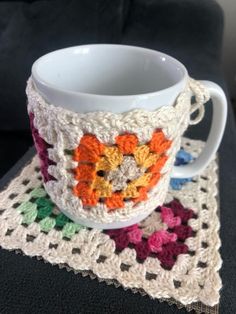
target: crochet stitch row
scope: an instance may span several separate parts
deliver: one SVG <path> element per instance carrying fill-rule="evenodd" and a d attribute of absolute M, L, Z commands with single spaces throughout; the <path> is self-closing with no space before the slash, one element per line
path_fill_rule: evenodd
<path fill-rule="evenodd" d="M 218 206 L 216 198 L 218 192 L 217 185 L 218 172 L 217 159 L 213 160 L 200 176 L 195 177 L 180 190 L 168 189 L 165 208 L 161 207 L 136 226 L 120 230 L 114 237 L 101 230 L 83 228 L 76 226 L 58 211 L 42 187 L 42 179 L 39 173 L 39 157 L 34 157 L 32 161 L 25 166 L 19 174 L 0 195 L 0 244 L 3 249 L 22 251 L 25 255 L 39 257 L 54 265 L 67 265 L 76 272 L 81 271 L 89 271 L 99 278 L 121 285 L 126 288 L 136 289 L 144 291 L 152 298 L 173 298 L 183 304 L 189 304 L 200 301 L 207 305 L 212 306 L 219 303 L 219 291 L 222 286 L 219 271 L 222 262 L 219 253 L 220 241 L 218 232 L 220 227 L 217 211 Z M 196 158 L 200 153 L 204 145 L 201 141 L 182 139 L 182 146 Z M 181 159 L 186 160 L 186 156 L 182 155 Z M 147 248 L 142 244 L 148 243 Z M 182 205 L 175 200 L 179 199 Z"/>
<path fill-rule="evenodd" d="M 138 137 L 134 134 L 127 134 L 116 136 L 116 145 L 110 146 L 103 145 L 94 135 L 85 135 L 81 138 L 79 146 L 74 150 L 73 159 L 78 162 L 78 166 L 74 169 L 75 175 L 75 179 L 79 181 L 73 189 L 74 195 L 80 197 L 84 206 L 95 206 L 102 198 L 109 211 L 118 209 L 124 207 L 126 201 L 131 199 L 135 204 L 148 198 L 147 192 L 156 185 L 161 176 L 160 171 L 164 165 L 167 159 L 165 153 L 171 145 L 171 141 L 166 140 L 162 131 L 154 132 L 150 141 L 147 145 L 138 145 Z"/>
<path fill-rule="evenodd" d="M 39 224 L 41 231 L 47 233 L 55 228 L 62 231 L 63 237 L 70 239 L 72 236 L 84 227 L 80 225 L 73 222 L 56 208 L 55 204 L 49 199 L 46 192 L 43 188 L 39 186 L 33 189 L 29 194 L 29 199 L 19 204 L 16 208 L 17 212 L 21 213 L 22 217 L 22 224 L 26 225 L 30 225 L 35 222 Z"/>
<path fill-rule="evenodd" d="M 80 114 L 46 103 L 35 89 L 32 81 L 30 78 L 27 85 L 28 105 L 29 114 L 33 116 L 33 125 L 39 135 L 47 145 L 47 151 L 48 159 L 54 163 L 48 165 L 48 174 L 55 179 L 44 182 L 44 186 L 50 197 L 60 208 L 65 208 L 73 219 L 85 218 L 98 223 L 108 223 L 118 221 L 125 221 L 144 213 L 148 214 L 157 206 L 163 204 L 169 182 L 169 176 L 176 154 L 180 147 L 181 136 L 187 127 L 190 119 L 191 95 L 195 90 L 203 94 L 204 89 L 199 88 L 199 84 L 191 81 L 184 91 L 179 95 L 174 106 L 163 106 L 153 112 L 142 110 L 135 110 L 121 114 L 117 114 L 106 112 L 96 112 Z"/>
<path fill-rule="evenodd" d="M 191 227 L 187 225 L 188 220 L 194 217 L 192 209 L 185 209 L 179 201 L 175 200 L 164 206 L 157 208 L 155 212 L 150 217 L 138 224 L 124 228 L 115 230 L 110 230 L 104 231 L 115 241 L 116 247 L 119 252 L 132 245 L 136 252 L 138 259 L 144 261 L 147 257 L 152 255 L 160 260 L 163 268 L 168 269 L 172 268 L 179 254 L 183 254 L 188 252 L 188 246 L 183 243 L 187 238 L 192 236 L 193 232 Z M 29 194 L 29 199 L 21 203 L 16 207 L 16 211 L 22 214 L 22 225 L 29 226 L 35 222 L 37 222 L 42 232 L 47 233 L 54 229 L 61 231 L 63 238 L 70 239 L 84 227 L 73 222 L 56 208 L 55 204 L 48 198 L 45 190 L 41 187 L 35 187 Z M 156 223 L 156 231 L 152 232 L 148 232 L 149 222 L 151 218 Z"/>

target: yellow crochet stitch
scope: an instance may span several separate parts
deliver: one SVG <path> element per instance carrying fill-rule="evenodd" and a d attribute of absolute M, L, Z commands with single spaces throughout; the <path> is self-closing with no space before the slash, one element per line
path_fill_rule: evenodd
<path fill-rule="evenodd" d="M 98 171 L 101 170 L 105 171 L 114 170 L 121 164 L 123 160 L 123 156 L 122 154 L 117 147 L 105 147 L 104 152 L 105 157 L 101 157 L 96 166 L 96 170 Z"/>
<path fill-rule="evenodd" d="M 92 188 L 96 190 L 99 194 L 100 197 L 110 197 L 112 194 L 112 185 L 102 177 L 96 176 L 96 178 L 94 182 L 92 184 Z"/>
<path fill-rule="evenodd" d="M 143 175 L 136 179 L 132 182 L 136 187 L 145 186 L 147 186 L 152 176 L 152 173 L 144 173 Z"/>
<path fill-rule="evenodd" d="M 122 193 L 122 196 L 125 198 L 135 198 L 139 196 L 139 193 L 136 186 L 133 182 L 130 182 L 127 187 Z"/>
<path fill-rule="evenodd" d="M 134 157 L 137 164 L 142 167 L 147 168 L 152 167 L 150 166 L 154 165 L 158 158 L 159 157 L 158 154 L 154 153 L 150 153 L 150 150 L 148 146 L 146 145 L 143 145 L 136 147 L 134 153 Z"/>
<path fill-rule="evenodd" d="M 165 136 L 161 130 L 155 130 L 149 142 L 139 145 L 138 137 L 134 134 L 127 133 L 118 135 L 115 139 L 115 144 L 109 146 L 102 143 L 92 134 L 86 134 L 80 139 L 80 144 L 74 151 L 73 159 L 79 163 L 74 170 L 75 178 L 78 182 L 73 189 L 73 194 L 80 198 L 84 206 L 94 206 L 102 201 L 106 205 L 109 211 L 124 207 L 126 201 L 132 201 L 135 203 L 143 201 L 148 198 L 147 192 L 156 185 L 161 176 L 160 171 L 166 161 L 165 152 L 171 143 Z"/>
<path fill-rule="evenodd" d="M 137 187 L 139 187 L 146 186 L 149 182 L 152 175 L 151 173 L 145 173 L 145 174 L 138 178 L 139 179 L 134 180 L 128 184 L 127 188 L 122 192 L 122 196 L 126 198 L 135 198 L 139 196 L 139 193 Z"/>

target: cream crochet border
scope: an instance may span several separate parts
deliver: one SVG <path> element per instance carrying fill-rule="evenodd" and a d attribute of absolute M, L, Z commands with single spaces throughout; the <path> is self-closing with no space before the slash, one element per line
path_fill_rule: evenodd
<path fill-rule="evenodd" d="M 137 262 L 135 250 L 128 248 L 122 251 L 119 255 L 115 254 L 115 245 L 113 240 L 107 235 L 98 230 L 83 229 L 69 241 L 62 240 L 62 231 L 52 230 L 47 234 L 41 232 L 38 223 L 33 223 L 27 228 L 21 225 L 22 217 L 12 205 L 16 202 L 28 201 L 30 197 L 27 191 L 29 187 L 33 188 L 41 185 L 34 168 L 39 165 L 36 156 L 31 163 L 25 167 L 19 176 L 11 182 L 7 189 L 0 194 L 0 207 L 5 209 L 0 218 L 0 244 L 3 248 L 16 250 L 21 249 L 25 255 L 41 257 L 52 264 L 66 264 L 75 270 L 86 271 L 92 271 L 98 278 L 116 280 L 125 288 L 143 289 L 148 295 L 154 298 L 173 298 L 185 305 L 199 301 L 212 307 L 219 302 L 219 291 L 222 285 L 220 277 L 218 272 L 222 263 L 219 252 L 220 242 L 218 233 L 220 225 L 217 214 L 217 163 L 214 159 L 201 176 L 196 177 L 193 182 L 189 183 L 180 191 L 169 190 L 166 202 L 175 197 L 179 199 L 184 206 L 192 208 L 197 215 L 197 219 L 190 219 L 189 224 L 196 233 L 195 237 L 188 238 L 185 242 L 191 251 L 195 251 L 195 255 L 181 254 L 178 258 L 172 270 L 163 270 L 158 259 L 149 257 L 142 265 Z M 197 156 L 203 147 L 204 142 L 184 139 L 183 144 L 184 148 Z M 156 279 L 147 280 L 146 273 L 157 274 Z M 128 271 L 121 271 L 121 264 L 130 265 Z M 107 256 L 102 264 L 97 262 L 100 255 Z M 35 237 L 34 242 L 27 242 L 27 234 Z M 30 182 L 27 187 L 21 183 L 26 178 L 30 178 Z M 73 248 L 80 248 L 80 254 L 72 254 Z M 174 280 L 180 281 L 181 285 L 178 289 L 174 285 Z M 199 266 L 198 262 L 207 263 L 205 269 Z M 15 199 L 8 198 L 11 193 L 18 194 Z M 201 242 L 207 242 L 209 247 L 203 248 Z M 58 244 L 57 248 L 49 248 L 49 244 Z M 11 235 L 6 235 L 8 229 L 12 230 Z M 203 228 L 204 223 L 209 228 Z"/>
<path fill-rule="evenodd" d="M 121 114 L 116 114 L 108 112 L 95 112 L 83 114 L 76 113 L 47 103 L 36 91 L 34 87 L 31 79 L 29 79 L 26 91 L 28 98 L 28 111 L 34 113 L 34 123 L 39 132 L 40 136 L 53 147 L 48 150 L 50 159 L 56 162 L 56 165 L 50 166 L 48 171 L 58 181 L 48 181 L 44 186 L 51 198 L 60 208 L 64 209 L 75 218 L 85 218 L 97 223 L 109 223 L 117 221 L 125 221 L 146 212 L 147 214 L 151 212 L 153 208 L 163 203 L 168 188 L 169 180 L 169 176 L 174 160 L 176 154 L 180 147 L 181 136 L 189 124 L 190 120 L 191 104 L 190 105 L 192 91 L 201 104 L 204 100 L 207 93 L 203 86 L 198 82 L 191 80 L 185 90 L 178 97 L 174 106 L 164 106 L 153 112 L 142 110 L 135 110 Z M 74 178 L 72 172 L 67 170 L 77 167 L 77 162 L 72 161 L 71 157 L 65 154 L 65 149 L 75 149 L 78 145 L 82 136 L 87 133 L 94 134 L 102 142 L 106 144 L 114 144 L 116 135 L 126 132 L 135 133 L 139 139 L 139 143 L 145 143 L 150 140 L 152 133 L 157 128 L 161 128 L 167 138 L 173 141 L 171 148 L 167 152 L 169 158 L 162 170 L 162 177 L 157 184 L 148 194 L 148 199 L 135 205 L 132 201 L 127 201 L 124 208 L 112 212 L 108 212 L 106 205 L 102 203 L 92 207 L 88 210 L 83 208 L 81 200 L 73 194 L 70 187 L 74 186 L 78 183 Z"/>

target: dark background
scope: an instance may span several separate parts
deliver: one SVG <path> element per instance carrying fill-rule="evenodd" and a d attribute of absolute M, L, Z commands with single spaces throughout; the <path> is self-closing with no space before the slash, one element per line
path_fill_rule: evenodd
<path fill-rule="evenodd" d="M 219 82 L 223 80 L 221 76 L 221 56 L 223 25 L 223 17 L 221 9 L 214 1 L 178 0 L 89 0 L 84 1 L 74 0 L 67 1 L 63 0 L 56 1 L 0 2 L 0 140 L 2 151 L 0 159 L 0 175 L 4 174 L 8 169 L 22 154 L 32 142 L 29 130 L 29 124 L 26 109 L 26 102 L 25 89 L 26 81 L 30 74 L 32 63 L 40 56 L 50 51 L 64 47 L 89 43 L 113 43 L 128 44 L 147 47 L 169 53 L 184 63 L 193 77 L 203 79 L 211 79 Z"/>
<path fill-rule="evenodd" d="M 221 85 L 228 96 L 227 88 L 221 69 L 222 36 L 224 24 L 222 10 L 214 0 L 90 0 L 86 1 L 74 0 L 60 1 L 0 1 L 0 176 L 4 174 L 22 155 L 32 144 L 26 107 L 25 85 L 30 73 L 32 63 L 40 56 L 50 51 L 64 47 L 89 43 L 115 43 L 141 46 L 162 51 L 175 57 L 185 64 L 191 76 L 197 79 L 211 80 Z M 171 307 L 145 297 L 98 283 L 87 278 L 81 278 L 51 265 L 10 252 L 0 250 L 0 313 L 172 313 L 177 311 L 175 306 Z M 236 240 L 235 223 L 236 196 L 234 192 L 236 185 L 235 160 L 236 152 L 236 130 L 231 104 L 229 100 L 229 113 L 225 135 L 220 150 L 220 169 L 221 237 L 223 244 L 221 252 L 225 263 L 221 271 L 224 287 L 222 291 L 221 305 L 222 313 L 236 313 L 235 284 L 236 255 L 235 244 Z M 187 134 L 194 138 L 206 139 L 211 119 L 211 105 L 208 103 L 204 121 L 199 125 L 190 129 Z"/>

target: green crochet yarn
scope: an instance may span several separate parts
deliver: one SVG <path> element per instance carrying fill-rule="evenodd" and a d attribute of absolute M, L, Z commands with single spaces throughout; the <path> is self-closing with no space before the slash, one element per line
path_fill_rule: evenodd
<path fill-rule="evenodd" d="M 70 238 L 77 232 L 81 229 L 83 228 L 83 226 L 72 222 L 68 222 L 63 228 L 62 231 L 63 237 Z"/>
<path fill-rule="evenodd" d="M 31 208 L 33 209 L 31 209 L 24 213 L 22 223 L 29 225 L 30 224 L 34 222 L 37 216 L 37 209 Z"/>
<path fill-rule="evenodd" d="M 56 221 L 56 226 L 58 227 L 62 227 L 68 222 L 70 222 L 70 219 L 67 217 L 62 213 L 61 212 L 58 216 L 57 214 Z"/>
<path fill-rule="evenodd" d="M 52 212 L 52 206 L 46 206 L 44 207 L 40 207 L 38 210 L 37 217 L 41 219 L 46 218 L 44 217 L 50 216 L 50 215 Z"/>
<path fill-rule="evenodd" d="M 42 231 L 47 232 L 48 232 L 53 229 L 56 223 L 54 218 L 49 217 L 45 217 L 47 218 L 42 219 L 39 223 L 40 226 Z"/>
<path fill-rule="evenodd" d="M 36 201 L 37 207 L 38 209 L 37 218 L 42 219 L 43 219 L 51 215 L 53 208 L 53 203 L 48 199 L 44 197 L 39 197 Z M 38 193 L 41 194 L 42 196 L 42 193 Z"/>
<path fill-rule="evenodd" d="M 43 197 L 47 195 L 46 191 L 42 188 L 40 187 L 36 188 L 35 188 L 31 191 L 30 196 L 34 198 L 38 198 Z"/>
<path fill-rule="evenodd" d="M 21 213 L 27 212 L 34 209 L 37 209 L 37 205 L 36 204 L 29 201 L 27 201 L 22 203 L 17 207 L 17 211 L 19 211 Z"/>
<path fill-rule="evenodd" d="M 53 207 L 53 204 L 50 199 L 44 198 L 46 197 L 40 197 L 34 202 L 36 203 L 38 207 Z"/>
<path fill-rule="evenodd" d="M 36 187 L 29 193 L 31 201 L 26 201 L 20 204 L 16 209 L 22 216 L 22 224 L 26 224 L 29 225 L 35 222 L 39 224 L 41 231 L 48 233 L 51 230 L 55 227 L 62 232 L 62 236 L 69 239 L 82 228 L 85 228 L 81 225 L 77 224 L 73 222 L 66 216 L 62 213 L 57 213 L 59 212 L 54 213 L 53 210 L 56 206 L 53 203 L 48 197 L 46 191 L 41 187 Z"/>

